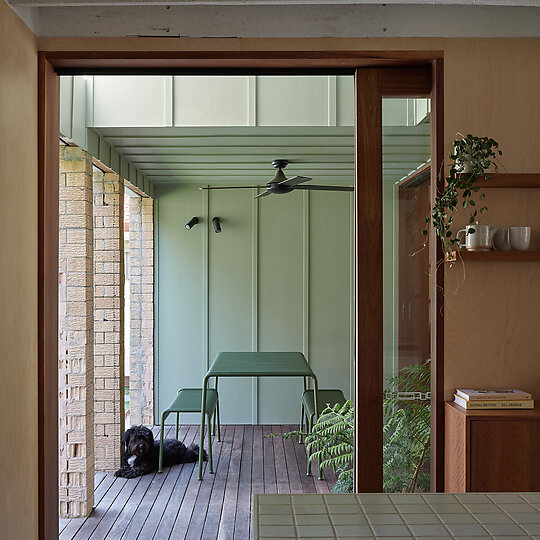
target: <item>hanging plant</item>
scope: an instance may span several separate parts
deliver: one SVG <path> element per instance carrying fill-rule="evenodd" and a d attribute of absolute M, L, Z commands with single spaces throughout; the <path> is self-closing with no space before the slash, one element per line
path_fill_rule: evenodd
<path fill-rule="evenodd" d="M 486 137 L 476 137 L 470 134 L 460 139 L 454 139 L 453 150 L 449 155 L 450 164 L 449 173 L 445 180 L 444 190 L 437 195 L 430 215 L 425 218 L 426 226 L 422 232 L 426 237 L 430 220 L 437 234 L 446 250 L 459 242 L 452 229 L 453 221 L 452 212 L 460 205 L 463 209 L 470 208 L 469 223 L 474 224 L 479 215 L 487 211 L 487 207 L 482 204 L 486 193 L 478 193 L 481 188 L 475 185 L 476 181 L 481 178 L 488 178 L 498 170 L 497 161 L 502 152 L 498 148 L 499 144 L 493 139 Z M 473 233 L 475 229 L 469 229 L 469 233 Z"/>

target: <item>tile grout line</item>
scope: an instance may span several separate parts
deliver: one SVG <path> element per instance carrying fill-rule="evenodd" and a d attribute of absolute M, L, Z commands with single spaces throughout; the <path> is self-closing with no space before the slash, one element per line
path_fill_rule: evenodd
<path fill-rule="evenodd" d="M 334 524 L 329 511 L 328 504 L 326 498 L 326 496 L 322 495 L 321 496 L 323 500 L 324 506 L 326 510 L 326 514 L 330 523 L 330 526 L 335 539 L 338 539 L 337 532 L 336 532 Z"/>
<path fill-rule="evenodd" d="M 516 521 L 512 516 L 512 515 L 508 513 L 505 509 L 501 507 L 499 503 L 492 499 L 489 494 L 486 494 L 487 498 L 495 504 L 500 511 L 501 511 L 512 520 L 514 524 L 520 528 L 526 535 L 531 536 L 521 525 L 521 524 Z M 521 494 L 517 494 L 518 497 L 526 504 L 527 504 L 533 508 L 535 508 L 532 504 L 527 501 Z M 503 504 L 513 504 L 511 503 L 500 503 Z"/>

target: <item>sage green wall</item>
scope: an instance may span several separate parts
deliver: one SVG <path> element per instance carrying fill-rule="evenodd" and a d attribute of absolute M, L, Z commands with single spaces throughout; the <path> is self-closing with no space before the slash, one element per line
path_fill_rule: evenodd
<path fill-rule="evenodd" d="M 202 192 L 193 186 L 157 186 L 158 325 L 157 400 L 156 414 L 166 407 L 179 387 L 199 387 L 207 367 L 220 351 L 281 350 L 304 351 L 318 377 L 321 387 L 338 387 L 350 396 L 352 347 L 352 194 L 331 192 L 323 193 L 296 192 L 255 201 L 252 190 L 221 190 Z M 298 423 L 302 382 L 294 379 L 261 379 L 258 384 L 250 379 L 225 379 L 220 382 L 222 417 L 224 423 Z M 210 221 L 215 215 L 222 219 L 222 233 L 215 234 Z M 202 222 L 188 232 L 183 225 L 193 216 L 198 216 Z M 183 422 L 198 422 L 198 416 L 185 415 Z"/>

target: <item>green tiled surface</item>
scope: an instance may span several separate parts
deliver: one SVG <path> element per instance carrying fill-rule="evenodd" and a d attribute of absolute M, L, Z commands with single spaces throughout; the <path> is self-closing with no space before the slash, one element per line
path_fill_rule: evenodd
<path fill-rule="evenodd" d="M 496 539 L 505 540 L 532 538 L 540 538 L 540 493 L 494 493 L 484 494 L 469 493 L 465 494 L 360 494 L 356 495 L 344 494 L 254 495 L 253 540 L 283 540 L 287 539 L 308 540 L 364 540 L 368 539 L 395 540 L 401 539 L 436 540 Z"/>

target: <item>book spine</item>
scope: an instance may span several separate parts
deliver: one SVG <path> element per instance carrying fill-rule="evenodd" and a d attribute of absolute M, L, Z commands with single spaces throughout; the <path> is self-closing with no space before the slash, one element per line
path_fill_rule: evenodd
<path fill-rule="evenodd" d="M 493 400 L 498 401 L 507 401 L 505 400 L 514 401 L 528 400 L 532 399 L 532 395 L 527 393 L 515 393 L 506 395 L 496 394 L 471 395 L 467 393 L 461 391 L 457 388 L 456 394 L 463 399 L 470 401 L 489 401 Z"/>
<path fill-rule="evenodd" d="M 476 401 L 468 401 L 456 395 L 455 398 L 455 403 L 466 409 L 534 409 L 534 400 L 498 400 Z"/>

